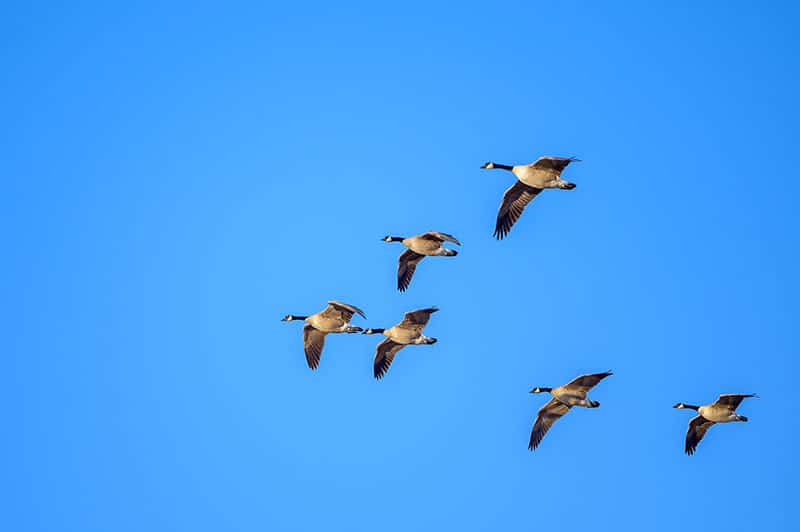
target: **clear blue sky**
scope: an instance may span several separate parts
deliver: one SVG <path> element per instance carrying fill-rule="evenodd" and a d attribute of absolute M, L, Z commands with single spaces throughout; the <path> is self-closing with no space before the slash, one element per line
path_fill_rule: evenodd
<path fill-rule="evenodd" d="M 77 531 L 527 530 L 578 525 L 596 531 L 789 530 L 797 492 L 798 267 L 798 8 L 791 2 L 657 2 L 637 7 L 619 3 L 482 2 L 454 8 L 424 3 L 304 5 L 174 3 L 168 7 L 5 3 L 0 14 L 3 279 L 3 529 L 19 531 Z M 381 383 L 370 376 L 376 336 L 330 336 L 317 373 L 305 367 L 299 324 L 278 321 L 285 313 L 316 313 L 330 298 L 354 303 L 367 312 L 353 324 L 380 327 L 393 324 L 409 309 L 440 305 L 426 331 L 440 343 L 403 350 Z M 543 154 L 581 157 L 565 174 L 578 189 L 542 193 L 502 243 L 492 239 L 496 210 L 511 175 L 478 170 L 483 162 L 526 163 Z M 579 373 L 615 370 L 593 393 L 601 408 L 575 411 L 556 424 L 535 454 L 526 449 L 534 414 L 547 398 L 527 394 L 530 387 L 560 385 Z M 386 234 L 405 236 L 432 229 L 453 233 L 464 242 L 458 258 L 423 261 L 407 294 L 394 289 L 398 245 L 379 241 Z M 761 393 L 739 409 L 751 422 L 714 427 L 691 459 L 682 453 L 689 412 L 670 409 L 678 401 L 706 404 L 725 392 Z"/>

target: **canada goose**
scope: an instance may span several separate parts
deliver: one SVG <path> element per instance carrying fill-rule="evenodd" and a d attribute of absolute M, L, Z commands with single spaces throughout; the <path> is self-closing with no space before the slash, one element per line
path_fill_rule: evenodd
<path fill-rule="evenodd" d="M 504 194 L 502 203 L 498 212 L 494 236 L 498 239 L 503 239 L 509 232 L 514 223 L 518 220 L 527 204 L 537 196 L 545 188 L 556 188 L 570 190 L 577 188 L 575 184 L 561 179 L 560 175 L 564 168 L 572 162 L 580 162 L 574 157 L 566 158 L 545 156 L 528 165 L 516 165 L 512 166 L 488 162 L 481 166 L 482 169 L 501 169 L 511 171 L 518 179 Z"/>
<path fill-rule="evenodd" d="M 402 242 L 408 249 L 400 255 L 398 265 L 397 286 L 399 291 L 403 292 L 409 286 L 417 265 L 425 256 L 456 256 L 459 252 L 442 246 L 445 241 L 461 245 L 459 241 L 452 235 L 436 231 L 431 231 L 407 238 L 390 236 L 383 237 L 384 242 Z"/>
<path fill-rule="evenodd" d="M 432 313 L 437 312 L 438 308 L 433 307 L 424 309 L 416 310 L 405 313 L 403 320 L 389 329 L 367 328 L 362 334 L 382 334 L 388 338 L 377 345 L 374 361 L 374 377 L 379 380 L 386 374 L 397 352 L 408 344 L 420 345 L 437 343 L 437 339 L 423 335 L 422 330 L 428 322 Z"/>
<path fill-rule="evenodd" d="M 695 451 L 696 447 L 703 438 L 710 427 L 717 423 L 740 422 L 747 422 L 749 418 L 737 414 L 735 410 L 745 398 L 757 397 L 757 394 L 721 394 L 713 404 L 698 406 L 682 403 L 678 403 L 672 408 L 685 409 L 691 409 L 697 411 L 698 415 L 691 419 L 689 423 L 685 441 L 685 454 L 692 455 Z"/>
<path fill-rule="evenodd" d="M 554 422 L 567 413 L 571 407 L 576 406 L 591 408 L 599 407 L 600 403 L 587 398 L 587 393 L 603 379 L 611 375 L 611 370 L 603 373 L 583 375 L 564 385 L 555 388 L 537 387 L 531 390 L 530 393 L 541 393 L 548 392 L 554 397 L 539 410 L 531 434 L 528 449 L 532 451 L 536 449 Z"/>
<path fill-rule="evenodd" d="M 363 311 L 354 306 L 335 301 L 328 301 L 328 306 L 318 313 L 308 316 L 287 315 L 280 321 L 288 321 L 303 320 L 307 323 L 303 326 L 303 338 L 304 350 L 309 368 L 313 370 L 318 367 L 325 340 L 325 336 L 329 333 L 352 333 L 361 332 L 363 328 L 352 326 L 349 323 L 355 313 L 365 318 Z"/>

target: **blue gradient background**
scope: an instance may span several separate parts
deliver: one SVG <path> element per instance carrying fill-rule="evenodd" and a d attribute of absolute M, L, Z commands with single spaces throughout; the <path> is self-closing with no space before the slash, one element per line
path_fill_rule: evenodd
<path fill-rule="evenodd" d="M 604 530 L 790 530 L 797 475 L 798 238 L 798 6 L 791 2 L 513 3 L 352 5 L 185 2 L 161 6 L 16 2 L 0 7 L 2 74 L 2 354 L 2 529 L 15 531 L 514 530 L 581 528 Z M 330 336 L 318 372 L 307 370 L 299 324 L 278 321 L 285 313 L 316 313 L 329 298 L 361 305 L 369 317 L 353 324 L 380 327 L 396 323 L 407 309 L 440 305 L 427 330 L 439 344 L 403 350 L 381 383 L 370 376 L 375 336 Z M 581 157 L 565 174 L 578 189 L 543 193 L 502 243 L 491 238 L 497 206 L 512 176 L 477 169 L 483 162 L 526 163 L 543 154 Z M 556 386 L 583 372 L 616 371 L 593 391 L 601 409 L 575 411 L 556 425 L 535 454 L 526 450 L 532 420 L 545 398 L 527 394 L 531 386 Z M 457 259 L 426 259 L 406 295 L 394 291 L 398 245 L 379 242 L 386 233 L 405 236 L 433 229 L 454 233 L 464 244 Z M 677 401 L 705 403 L 726 392 L 760 392 L 739 409 L 751 423 L 715 427 L 691 459 L 682 453 L 689 413 L 669 408 Z"/>

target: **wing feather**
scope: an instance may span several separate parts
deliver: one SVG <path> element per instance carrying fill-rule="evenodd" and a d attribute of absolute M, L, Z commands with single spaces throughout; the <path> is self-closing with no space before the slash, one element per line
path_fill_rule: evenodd
<path fill-rule="evenodd" d="M 715 402 L 714 405 L 724 406 L 730 408 L 731 410 L 735 410 L 745 398 L 757 397 L 756 394 L 721 394 Z"/>
<path fill-rule="evenodd" d="M 387 373 L 396 353 L 405 346 L 395 342 L 388 338 L 377 345 L 373 367 L 374 377 L 379 380 Z"/>
<path fill-rule="evenodd" d="M 532 451 L 536 449 L 552 425 L 559 419 L 569 411 L 570 407 L 553 398 L 549 402 L 544 405 L 538 412 L 531 434 L 528 449 Z"/>
<path fill-rule="evenodd" d="M 613 374 L 611 371 L 601 373 L 581 375 L 566 385 L 567 388 L 571 388 L 579 391 L 583 393 L 586 393 L 599 383 L 603 379 Z"/>
<path fill-rule="evenodd" d="M 303 326 L 303 338 L 304 350 L 309 368 L 315 370 L 319 364 L 324 344 L 326 333 L 318 330 L 309 324 Z"/>
<path fill-rule="evenodd" d="M 398 290 L 401 292 L 405 291 L 409 286 L 418 264 L 425 256 L 408 249 L 400 255 L 398 262 L 397 285 Z"/>
<path fill-rule="evenodd" d="M 497 215 L 496 225 L 494 235 L 498 240 L 502 239 L 508 234 L 523 212 L 528 203 L 534 199 L 541 191 L 541 189 L 529 186 L 517 180 L 504 194 L 503 199 Z"/>
<path fill-rule="evenodd" d="M 690 420 L 686 436 L 685 445 L 685 452 L 688 456 L 694 454 L 696 447 L 703 438 L 710 427 L 714 425 L 715 423 L 706 419 L 703 416 L 699 415 Z"/>
<path fill-rule="evenodd" d="M 417 326 L 424 327 L 428 323 L 431 314 L 436 312 L 440 309 L 434 307 L 416 310 L 405 313 L 404 317 L 399 325 L 402 327 Z"/>
<path fill-rule="evenodd" d="M 339 317 L 348 323 L 356 313 L 365 318 L 366 317 L 362 310 L 352 305 L 336 301 L 328 301 L 328 307 L 322 311 L 325 317 Z"/>
<path fill-rule="evenodd" d="M 580 160 L 574 157 L 565 158 L 563 157 L 557 157 L 545 156 L 540 158 L 529 166 L 531 167 L 544 170 L 551 170 L 556 172 L 559 174 L 572 162 L 580 162 Z"/>
<path fill-rule="evenodd" d="M 429 231 L 419 236 L 422 238 L 442 242 L 447 241 L 459 245 L 461 245 L 460 241 L 453 236 L 446 233 L 435 231 Z"/>

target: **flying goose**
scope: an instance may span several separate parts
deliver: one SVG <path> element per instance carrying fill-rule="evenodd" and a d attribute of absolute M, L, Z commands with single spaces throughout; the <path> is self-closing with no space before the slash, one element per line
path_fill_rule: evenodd
<path fill-rule="evenodd" d="M 737 414 L 735 410 L 745 398 L 757 397 L 757 394 L 721 394 L 713 404 L 698 406 L 682 403 L 677 403 L 673 408 L 684 409 L 691 409 L 697 411 L 698 415 L 691 419 L 689 423 L 685 441 L 685 454 L 692 455 L 695 451 L 696 447 L 703 438 L 710 427 L 717 423 L 740 422 L 747 422 L 749 418 Z"/>
<path fill-rule="evenodd" d="M 554 397 L 538 411 L 531 433 L 528 449 L 532 451 L 536 449 L 547 432 L 556 421 L 568 412 L 571 407 L 578 406 L 590 408 L 596 408 L 600 406 L 599 402 L 589 399 L 586 394 L 603 379 L 611 375 L 611 370 L 603 373 L 583 375 L 564 385 L 555 388 L 537 387 L 531 390 L 530 393 L 541 393 L 548 392 Z"/>
<path fill-rule="evenodd" d="M 335 301 L 328 301 L 327 307 L 318 313 L 309 316 L 287 315 L 280 321 L 288 321 L 303 320 L 307 323 L 303 326 L 303 344 L 308 366 L 314 371 L 318 366 L 324 345 L 325 338 L 328 333 L 352 333 L 361 332 L 363 328 L 352 326 L 349 323 L 355 313 L 365 318 L 364 312 L 355 306 Z"/>
<path fill-rule="evenodd" d="M 396 325 L 388 329 L 368 328 L 362 334 L 382 334 L 388 338 L 377 345 L 374 361 L 374 377 L 379 380 L 386 374 L 397 352 L 408 344 L 421 345 L 437 343 L 437 339 L 423 335 L 422 331 L 428 322 L 432 313 L 437 312 L 438 308 L 429 308 L 416 310 L 405 313 L 403 320 Z"/>
<path fill-rule="evenodd" d="M 418 263 L 426 256 L 456 256 L 459 252 L 442 246 L 445 241 L 460 245 L 459 241 L 452 235 L 436 231 L 430 231 L 419 235 L 406 238 L 391 236 L 383 237 L 384 242 L 402 242 L 408 249 L 400 255 L 398 265 L 397 286 L 399 291 L 403 292 L 408 288 Z"/>
<path fill-rule="evenodd" d="M 518 179 L 504 194 L 502 203 L 498 212 L 494 234 L 497 239 L 503 239 L 509 232 L 521 215 L 527 204 L 537 196 L 545 188 L 558 188 L 568 190 L 576 188 L 575 184 L 561 179 L 560 175 L 564 168 L 572 162 L 580 162 L 574 157 L 566 158 L 545 156 L 528 165 L 516 165 L 512 166 L 488 162 L 481 166 L 482 169 L 501 169 L 511 171 Z"/>

